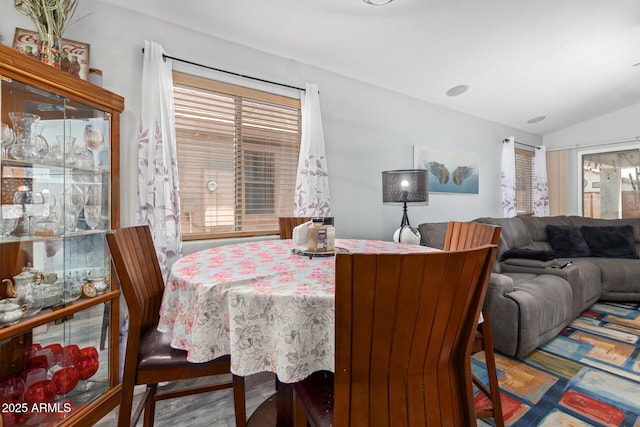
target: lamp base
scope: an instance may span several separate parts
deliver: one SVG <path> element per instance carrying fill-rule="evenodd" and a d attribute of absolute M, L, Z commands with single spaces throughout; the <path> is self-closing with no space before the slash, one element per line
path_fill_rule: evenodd
<path fill-rule="evenodd" d="M 421 236 L 418 229 L 412 227 L 408 225 L 404 225 L 399 228 L 394 232 L 393 237 L 394 242 L 398 242 L 419 245 L 421 240 Z"/>

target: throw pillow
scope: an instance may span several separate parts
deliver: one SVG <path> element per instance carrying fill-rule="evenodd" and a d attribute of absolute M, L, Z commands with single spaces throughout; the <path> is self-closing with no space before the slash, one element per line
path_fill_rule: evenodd
<path fill-rule="evenodd" d="M 554 251 L 538 250 L 529 249 L 525 248 L 522 249 L 518 248 L 507 250 L 507 251 L 503 253 L 502 258 L 503 261 L 510 258 L 529 259 L 543 261 L 548 261 L 557 257 Z"/>
<path fill-rule="evenodd" d="M 565 258 L 584 257 L 590 256 L 590 249 L 582 235 L 579 226 L 571 226 L 547 225 L 546 229 L 548 241 L 555 253 L 557 257 Z"/>
<path fill-rule="evenodd" d="M 640 258 L 635 247 L 633 226 L 628 225 L 622 226 L 584 226 L 580 227 L 581 232 L 590 249 L 591 257 L 597 257 L 620 258 Z"/>

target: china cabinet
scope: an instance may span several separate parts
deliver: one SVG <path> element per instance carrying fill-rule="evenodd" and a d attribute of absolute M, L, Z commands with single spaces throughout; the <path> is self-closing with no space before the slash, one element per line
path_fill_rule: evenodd
<path fill-rule="evenodd" d="M 118 360 L 118 328 L 108 327 L 118 324 L 119 291 L 112 277 L 109 253 L 104 236 L 106 231 L 119 226 L 119 116 L 124 107 L 123 98 L 99 87 L 41 63 L 5 46 L 0 46 L 0 113 L 2 145 L 0 168 L 0 380 L 1 425 L 90 425 L 98 420 L 118 404 L 120 390 Z"/>

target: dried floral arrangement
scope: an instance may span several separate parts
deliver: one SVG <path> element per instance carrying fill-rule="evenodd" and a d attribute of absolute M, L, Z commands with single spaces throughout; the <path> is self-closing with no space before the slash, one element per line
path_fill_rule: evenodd
<path fill-rule="evenodd" d="M 35 25 L 39 35 L 40 44 L 39 49 L 40 60 L 56 68 L 60 68 L 60 42 L 67 25 L 75 12 L 79 0 L 14 0 L 14 6 L 18 11 L 31 19 Z"/>
<path fill-rule="evenodd" d="M 14 6 L 18 11 L 31 19 L 34 23 L 40 35 L 51 34 L 58 38 L 62 37 L 67 25 L 74 14 L 79 0 L 14 0 Z"/>

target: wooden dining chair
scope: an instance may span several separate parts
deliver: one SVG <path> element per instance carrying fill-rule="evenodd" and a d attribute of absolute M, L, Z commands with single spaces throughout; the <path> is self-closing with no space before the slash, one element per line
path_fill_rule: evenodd
<path fill-rule="evenodd" d="M 304 223 L 311 220 L 311 217 L 279 217 L 279 227 L 280 239 L 292 239 L 293 230 L 296 226 Z"/>
<path fill-rule="evenodd" d="M 390 427 L 422 426 L 435 427 L 467 427 L 475 424 L 470 357 L 471 346 L 497 246 L 490 245 L 465 251 L 398 254 L 336 254 L 335 311 L 335 374 L 324 371 L 316 372 L 294 386 L 298 410 L 302 410 L 305 417 L 296 416 L 297 427 L 304 425 L 305 418 L 312 427 L 329 426 L 341 427 L 382 425 Z"/>
<path fill-rule="evenodd" d="M 164 283 L 149 227 L 145 225 L 109 231 L 106 237 L 110 250 L 115 270 L 129 310 L 129 326 L 122 381 L 122 389 L 118 422 L 119 427 L 135 425 L 140 415 L 144 409 L 144 426 L 152 426 L 154 422 L 155 402 L 188 395 L 233 387 L 236 427 L 246 427 L 246 418 L 244 378 L 233 375 L 232 378 L 224 377 L 208 384 L 159 392 L 157 383 L 191 379 L 213 375 L 230 374 L 230 356 L 223 356 L 206 363 L 191 363 L 187 361 L 187 352 L 170 348 L 170 334 L 159 332 L 157 328 L 161 303 L 164 289 Z M 141 384 L 146 385 L 146 391 L 132 418 L 131 416 L 134 387 Z"/>
<path fill-rule="evenodd" d="M 477 329 L 472 346 L 472 354 L 484 352 L 489 384 L 489 388 L 474 375 L 473 382 L 478 388 L 491 402 L 491 407 L 478 409 L 475 416 L 480 419 L 493 417 L 497 427 L 504 427 L 504 419 L 502 410 L 492 337 L 490 327 L 490 318 L 489 313 L 483 310 L 482 313 L 483 321 Z M 487 224 L 468 222 L 457 222 L 453 221 L 448 223 L 447 231 L 444 244 L 445 251 L 469 249 L 486 244 L 498 245 L 501 231 L 500 227 Z"/>

